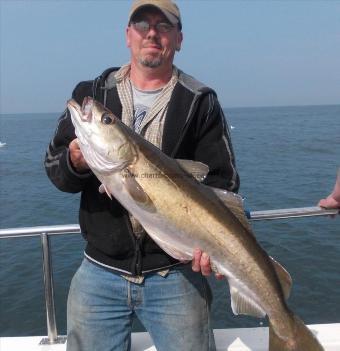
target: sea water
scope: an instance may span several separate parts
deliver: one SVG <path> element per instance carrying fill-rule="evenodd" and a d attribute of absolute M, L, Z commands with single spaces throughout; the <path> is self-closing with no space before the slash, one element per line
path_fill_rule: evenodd
<path fill-rule="evenodd" d="M 245 197 L 245 207 L 251 211 L 313 206 L 331 191 L 335 181 L 336 171 L 340 164 L 340 105 L 324 106 L 246 108 L 228 108 L 224 110 L 229 125 L 241 181 L 240 193 Z M 43 164 L 45 151 L 56 127 L 58 114 L 21 114 L 17 115 L 0 115 L 0 143 L 7 143 L 0 148 L 0 228 L 78 223 L 79 194 L 62 193 L 53 186 L 46 176 Z M 340 215 L 336 218 L 320 217 L 253 222 L 254 231 L 258 240 L 268 253 L 285 266 L 292 276 L 293 285 L 288 304 L 307 323 L 328 323 L 340 321 Z M 0 239 L 0 336 L 29 335 L 46 335 L 46 323 L 41 260 L 41 246 L 39 238 Z M 60 235 L 51 238 L 55 300 L 59 335 L 66 333 L 66 303 L 68 288 L 72 277 L 83 257 L 84 242 L 80 235 Z M 266 320 L 232 315 L 227 281 L 216 281 L 212 276 L 209 280 L 213 290 L 214 298 L 212 309 L 214 328 L 261 326 Z M 142 327 L 137 321 L 133 329 L 141 331 Z"/>

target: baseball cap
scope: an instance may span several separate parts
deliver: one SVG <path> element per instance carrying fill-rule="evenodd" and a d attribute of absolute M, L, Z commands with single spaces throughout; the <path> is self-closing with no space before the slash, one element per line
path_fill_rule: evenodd
<path fill-rule="evenodd" d="M 182 28 L 180 12 L 178 6 L 171 0 L 135 0 L 132 5 L 129 15 L 129 22 L 130 22 L 132 18 L 138 10 L 139 10 L 144 7 L 151 6 L 155 7 L 162 12 L 169 21 L 171 24 L 176 25 L 178 24 L 180 29 Z"/>

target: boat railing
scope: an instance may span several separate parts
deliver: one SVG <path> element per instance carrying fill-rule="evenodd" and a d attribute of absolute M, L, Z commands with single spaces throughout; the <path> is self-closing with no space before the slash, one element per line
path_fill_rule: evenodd
<path fill-rule="evenodd" d="M 59 336 L 57 330 L 54 297 L 54 291 L 52 267 L 52 261 L 50 251 L 50 243 L 49 239 L 51 235 L 68 234 L 80 234 L 80 227 L 76 224 L 71 224 L 67 225 L 63 225 L 41 226 L 16 228 L 0 229 L 0 239 L 7 239 L 27 237 L 34 237 L 39 236 L 41 240 L 42 263 L 43 269 L 44 293 L 46 310 L 47 330 L 48 336 L 40 341 L 40 344 L 58 344 L 66 342 L 66 337 Z M 306 207 L 302 208 L 295 208 L 274 210 L 246 212 L 249 220 L 266 220 L 292 218 L 317 216 L 336 215 L 340 211 L 336 209 L 323 209 L 319 207 Z"/>
<path fill-rule="evenodd" d="M 80 233 L 80 229 L 79 225 L 73 224 L 68 225 L 62 225 L 42 226 L 30 227 L 16 228 L 0 229 L 0 239 L 31 237 L 35 237 L 39 236 L 41 241 L 41 247 L 43 271 L 44 291 L 46 312 L 47 338 L 43 338 L 40 342 L 40 344 L 61 344 L 66 342 L 66 337 L 60 336 L 58 335 L 55 310 L 54 297 L 54 289 L 52 267 L 52 262 L 49 237 L 53 235 L 64 234 L 75 234 Z"/>

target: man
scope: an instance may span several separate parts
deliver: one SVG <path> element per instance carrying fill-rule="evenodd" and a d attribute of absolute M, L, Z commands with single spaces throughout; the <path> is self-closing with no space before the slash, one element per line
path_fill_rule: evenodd
<path fill-rule="evenodd" d="M 158 351 L 215 350 L 209 312 L 211 300 L 209 287 L 204 276 L 211 273 L 209 257 L 197 248 L 191 265 L 179 262 L 162 251 L 116 200 L 99 193 L 99 182 L 89 169 L 80 151 L 68 109 L 60 118 L 56 133 L 46 153 L 45 165 L 48 176 L 60 190 L 70 192 L 81 192 L 80 215 L 80 226 L 87 243 L 84 260 L 72 281 L 69 294 L 67 315 L 68 331 L 67 351 L 121 351 L 130 350 L 132 317 L 136 314 L 150 334 Z M 224 116 L 214 91 L 177 69 L 173 64 L 175 52 L 181 50 L 182 38 L 182 24 L 179 9 L 171 0 L 143 0 L 133 2 L 126 31 L 126 41 L 131 53 L 131 63 L 120 68 L 109 69 L 93 81 L 80 82 L 73 92 L 73 98 L 81 104 L 84 96 L 91 96 L 102 103 L 126 124 L 174 158 L 196 160 L 207 164 L 210 170 L 205 183 L 237 192 L 239 185 L 239 178 L 235 168 L 234 156 Z"/>

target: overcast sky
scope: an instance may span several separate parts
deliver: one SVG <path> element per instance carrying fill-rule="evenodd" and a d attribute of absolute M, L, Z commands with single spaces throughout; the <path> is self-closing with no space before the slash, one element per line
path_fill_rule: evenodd
<path fill-rule="evenodd" d="M 223 107 L 334 104 L 340 104 L 340 1 L 215 1 L 183 0 L 177 2 L 182 12 L 184 40 L 181 52 L 177 54 L 175 63 L 178 67 L 214 88 L 217 92 Z M 28 0 L 24 1 L 0 0 L 1 11 L 0 46 L 1 60 L 0 113 L 47 112 L 61 112 L 76 83 L 81 80 L 93 79 L 108 67 L 121 65 L 129 61 L 129 52 L 125 44 L 125 31 L 131 0 L 92 1 Z"/>

